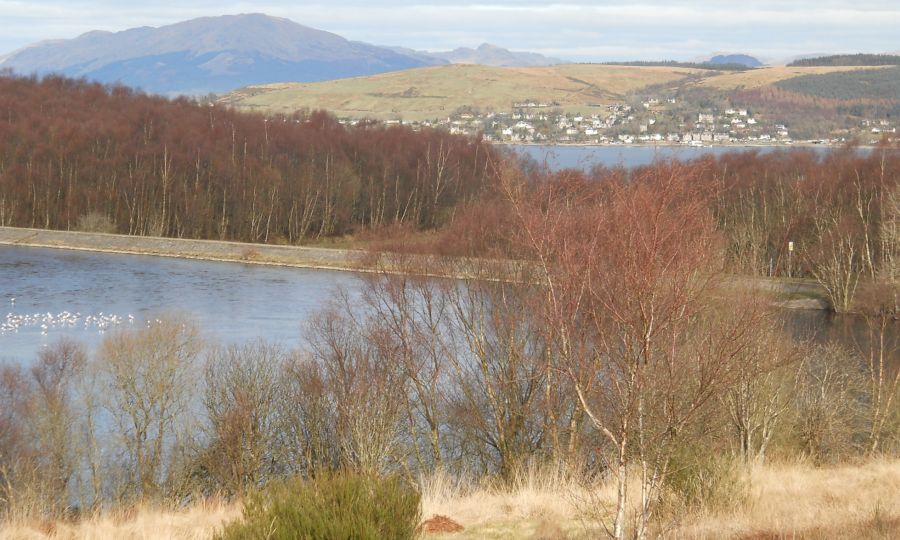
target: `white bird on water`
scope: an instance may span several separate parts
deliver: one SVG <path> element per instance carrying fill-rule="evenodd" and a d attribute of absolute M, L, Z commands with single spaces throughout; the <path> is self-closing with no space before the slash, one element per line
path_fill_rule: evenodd
<path fill-rule="evenodd" d="M 83 317 L 80 312 L 72 313 L 68 311 L 63 311 L 57 314 L 51 312 L 19 315 L 11 312 L 6 315 L 5 319 L 0 319 L 0 336 L 9 333 L 16 333 L 21 329 L 38 326 L 42 335 L 47 335 L 50 330 L 58 328 L 75 328 L 78 323 L 83 323 L 84 330 L 97 329 L 101 334 L 111 327 L 120 325 L 124 321 L 123 317 L 113 314 L 87 315 Z M 134 321 L 134 316 L 129 314 L 128 319 L 131 325 Z"/>

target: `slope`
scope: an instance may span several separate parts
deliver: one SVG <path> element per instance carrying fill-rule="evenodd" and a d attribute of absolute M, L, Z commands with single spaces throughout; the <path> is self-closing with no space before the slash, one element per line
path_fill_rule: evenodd
<path fill-rule="evenodd" d="M 224 97 L 222 101 L 238 107 L 268 112 L 287 112 L 299 109 L 326 109 L 342 117 L 396 118 L 419 120 L 446 117 L 461 108 L 474 108 L 483 111 L 509 111 L 515 102 L 533 100 L 556 104 L 564 110 L 589 112 L 624 99 L 629 92 L 654 84 L 674 83 L 696 75 L 699 70 L 667 67 L 637 67 L 583 64 L 569 64 L 548 67 L 500 68 L 471 65 L 436 66 L 366 77 L 307 84 L 297 83 L 273 84 L 243 88 Z"/>

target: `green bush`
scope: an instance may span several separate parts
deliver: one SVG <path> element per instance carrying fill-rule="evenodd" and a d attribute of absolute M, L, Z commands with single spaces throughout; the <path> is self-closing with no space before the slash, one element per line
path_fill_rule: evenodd
<path fill-rule="evenodd" d="M 409 539 L 418 537 L 418 527 L 421 520 L 420 496 L 416 489 L 399 478 L 372 478 L 355 474 L 343 473 L 318 477 L 314 480 L 295 479 L 271 484 L 264 490 L 250 496 L 246 501 L 243 520 L 227 526 L 220 537 L 224 540 L 263 539 L 269 540 L 292 539 L 338 540 L 357 539 Z"/>

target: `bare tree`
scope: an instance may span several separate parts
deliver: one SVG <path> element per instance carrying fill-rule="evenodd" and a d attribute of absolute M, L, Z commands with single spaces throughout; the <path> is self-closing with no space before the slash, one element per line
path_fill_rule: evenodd
<path fill-rule="evenodd" d="M 448 332 L 449 308 L 443 281 L 421 275 L 421 267 L 411 267 L 409 258 L 401 254 L 382 255 L 391 259 L 385 263 L 394 271 L 384 271 L 364 277 L 362 281 L 361 308 L 380 338 L 376 344 L 381 358 L 390 363 L 402 379 L 407 432 L 417 470 L 424 472 L 440 468 L 443 463 L 446 401 L 448 357 L 452 352 Z"/>
<path fill-rule="evenodd" d="M 382 355 L 386 348 L 378 346 L 384 339 L 379 330 L 353 318 L 352 312 L 331 307 L 315 316 L 310 324 L 310 350 L 312 357 L 319 367 L 326 397 L 331 404 L 341 463 L 368 474 L 382 474 L 399 458 L 404 385 L 395 363 L 386 360 Z"/>
<path fill-rule="evenodd" d="M 69 507 L 72 501 L 80 456 L 84 450 L 77 439 L 79 412 L 76 402 L 76 381 L 81 375 L 88 359 L 82 344 L 64 339 L 40 351 L 36 364 L 30 369 L 33 382 L 33 389 L 29 405 L 29 427 L 38 457 L 39 481 L 48 498 L 45 503 L 49 512 L 58 513 Z"/>
<path fill-rule="evenodd" d="M 714 223 L 690 174 L 677 166 L 661 166 L 623 186 L 546 186 L 530 204 L 513 178 L 504 178 L 506 192 L 521 222 L 522 241 L 539 265 L 546 296 L 546 322 L 552 331 L 560 369 L 570 377 L 580 405 L 594 430 L 601 435 L 609 451 L 602 454 L 617 485 L 617 500 L 610 535 L 617 539 L 626 537 L 629 480 L 634 466 L 641 481 L 633 534 L 642 538 L 646 535 L 677 438 L 707 404 L 723 395 L 736 379 L 742 353 L 750 343 L 761 316 L 752 301 L 720 303 L 713 300 L 713 277 L 722 269 Z"/>
<path fill-rule="evenodd" d="M 526 287 L 516 284 L 481 280 L 447 285 L 447 293 L 452 310 L 451 329 L 455 348 L 447 360 L 454 379 L 448 405 L 454 416 L 449 420 L 458 438 L 490 450 L 490 454 L 478 456 L 486 472 L 496 472 L 504 479 L 510 479 L 529 459 L 536 458 L 544 443 L 546 410 L 544 401 L 545 363 L 540 331 L 533 326 L 535 320 L 526 314 Z"/>
<path fill-rule="evenodd" d="M 865 374 L 867 379 L 867 391 L 870 401 L 870 430 L 868 438 L 868 453 L 874 455 L 879 452 L 890 420 L 895 413 L 894 409 L 900 396 L 900 366 L 897 361 L 900 350 L 900 336 L 897 332 L 897 321 L 900 290 L 895 283 L 870 284 L 859 299 L 858 310 L 863 317 L 864 331 L 861 336 L 856 337 L 856 348 L 863 360 Z"/>
<path fill-rule="evenodd" d="M 738 364 L 737 380 L 722 398 L 727 410 L 731 426 L 738 440 L 739 455 L 744 462 L 764 462 L 767 450 L 778 427 L 783 420 L 792 403 L 796 370 L 793 364 L 800 360 L 800 348 L 787 339 L 780 324 L 772 322 L 761 326 L 759 337 L 742 352 Z M 768 313 L 767 319 L 776 320 L 776 313 Z"/>
<path fill-rule="evenodd" d="M 204 403 L 208 425 L 208 440 L 203 461 L 216 483 L 233 493 L 241 493 L 246 489 L 260 486 L 277 473 L 283 456 L 279 453 L 277 432 L 278 426 L 277 403 L 280 398 L 280 380 L 285 354 L 278 346 L 259 341 L 245 345 L 213 348 L 207 358 L 205 372 L 206 389 Z"/>
<path fill-rule="evenodd" d="M 197 359 L 203 347 L 196 326 L 180 316 L 165 316 L 149 324 L 146 328 L 116 332 L 103 341 L 96 364 L 106 398 L 104 406 L 116 425 L 124 453 L 128 492 L 137 497 L 152 497 L 158 495 L 166 473 L 166 452 L 180 434 L 179 430 L 187 412 L 197 381 Z"/>
<path fill-rule="evenodd" d="M 882 258 L 881 265 L 881 278 L 890 283 L 895 283 L 900 277 L 900 187 L 895 187 L 887 192 L 882 203 L 882 210 L 879 239 L 881 243 L 880 250 Z"/>
<path fill-rule="evenodd" d="M 794 418 L 793 432 L 799 439 L 802 453 L 817 463 L 837 459 L 856 453 L 858 444 L 857 435 L 864 431 L 866 381 L 859 369 L 859 359 L 853 353 L 835 345 L 814 348 L 803 360 L 798 371 L 793 410 Z"/>

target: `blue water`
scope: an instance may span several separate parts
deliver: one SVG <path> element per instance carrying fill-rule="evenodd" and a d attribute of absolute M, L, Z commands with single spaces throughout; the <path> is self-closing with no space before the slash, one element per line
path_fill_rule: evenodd
<path fill-rule="evenodd" d="M 807 147 L 765 146 L 718 146 L 704 147 L 653 145 L 554 146 L 548 145 L 523 145 L 511 147 L 515 152 L 528 156 L 541 164 L 545 164 L 552 170 L 559 170 L 565 168 L 574 168 L 589 170 L 596 165 L 602 165 L 606 167 L 632 167 L 649 165 L 659 159 L 676 159 L 687 160 L 710 155 L 716 156 L 738 152 L 750 152 L 767 153 L 775 151 L 788 151 L 799 148 L 822 154 L 832 151 L 830 147 L 817 146 Z"/>
<path fill-rule="evenodd" d="M 139 325 L 176 311 L 184 314 L 199 324 L 205 338 L 218 343 L 241 342 L 257 338 L 271 339 L 289 347 L 300 344 L 302 326 L 309 315 L 321 307 L 339 286 L 352 286 L 356 279 L 352 273 L 179 259 L 148 256 L 93 253 L 67 250 L 0 246 L 0 323 L 29 316 L 39 322 L 20 325 L 17 331 L 0 331 L 0 358 L 26 362 L 35 357 L 38 350 L 63 336 L 74 338 L 93 348 L 108 333 L 118 328 Z M 72 321 L 80 313 L 77 324 L 48 323 L 48 313 L 54 320 L 67 311 Z M 103 325 L 94 322 L 102 312 L 105 321 L 115 318 L 120 322 Z"/>

